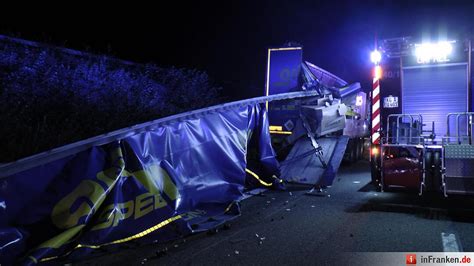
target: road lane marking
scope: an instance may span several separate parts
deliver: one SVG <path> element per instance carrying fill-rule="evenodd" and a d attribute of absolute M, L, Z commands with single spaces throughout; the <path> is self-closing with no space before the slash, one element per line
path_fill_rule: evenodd
<path fill-rule="evenodd" d="M 443 247 L 443 251 L 446 252 L 460 252 L 462 251 L 459 246 L 456 237 L 457 236 L 453 233 L 446 233 L 442 232 L 441 235 Z"/>

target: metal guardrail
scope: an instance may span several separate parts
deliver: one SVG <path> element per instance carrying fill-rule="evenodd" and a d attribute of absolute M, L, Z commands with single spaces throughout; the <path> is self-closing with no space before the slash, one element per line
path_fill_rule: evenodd
<path fill-rule="evenodd" d="M 470 145 L 474 144 L 473 135 L 473 129 L 474 131 L 473 124 L 474 112 L 459 112 L 455 113 L 449 113 L 447 116 L 447 130 L 446 135 L 443 139 L 443 143 L 448 144 L 452 144 L 450 140 L 456 140 L 457 144 L 461 144 L 466 140 L 469 142 L 465 144 L 470 144 Z M 450 128 L 451 124 L 450 123 L 452 116 L 455 116 L 455 128 L 456 132 L 455 135 L 451 135 Z M 465 131 L 461 132 L 460 121 L 461 117 L 466 119 Z"/>
<path fill-rule="evenodd" d="M 473 120 L 474 112 L 459 112 L 455 113 L 449 113 L 447 116 L 447 128 L 446 135 L 443 139 L 442 160 L 442 186 L 445 197 L 449 194 L 474 194 L 474 159 Z M 451 134 L 451 122 L 454 122 L 455 133 Z M 461 118 L 465 118 L 465 124 L 461 122 Z"/>
<path fill-rule="evenodd" d="M 418 151 L 418 158 L 421 159 L 422 165 L 422 173 L 419 191 L 419 195 L 421 196 L 425 188 L 426 180 L 426 156 L 425 158 L 426 149 L 425 140 L 423 136 L 423 117 L 419 114 L 390 114 L 387 118 L 386 130 L 387 136 L 382 138 L 380 145 L 381 177 L 382 192 L 385 186 L 384 177 L 384 149 L 394 147 L 398 148 L 415 147 Z M 408 131 L 408 137 L 405 133 L 401 136 L 401 124 L 404 123 L 403 119 L 409 119 L 408 128 L 403 129 Z M 396 120 L 395 129 L 396 129 L 395 136 L 389 137 L 391 127 L 390 126 L 391 121 Z"/>
<path fill-rule="evenodd" d="M 420 145 L 423 144 L 423 139 L 421 136 L 423 132 L 423 117 L 419 114 L 391 114 L 387 117 L 386 132 L 387 136 L 390 132 L 390 119 L 395 117 L 396 121 L 396 132 L 395 136 L 385 138 L 388 143 L 394 142 L 394 144 L 398 144 L 401 142 L 405 142 L 408 144 L 413 144 L 412 141 L 414 139 L 418 141 L 416 143 Z M 404 136 L 400 138 L 400 125 L 403 118 L 409 118 L 410 120 L 408 130 L 408 137 Z M 412 128 L 416 121 L 418 123 L 416 128 Z M 417 137 L 412 136 L 413 130 Z"/>
<path fill-rule="evenodd" d="M 232 108 L 274 101 L 308 97 L 319 96 L 318 91 L 313 90 L 307 91 L 285 93 L 242 100 L 199 109 L 154 120 L 126 128 L 117 130 L 94 137 L 56 148 L 34 155 L 12 162 L 0 165 L 0 178 L 4 178 L 25 170 L 73 155 L 95 146 L 99 146 L 144 132 L 149 131 L 168 124 L 194 118 L 201 114 L 211 113 Z"/>

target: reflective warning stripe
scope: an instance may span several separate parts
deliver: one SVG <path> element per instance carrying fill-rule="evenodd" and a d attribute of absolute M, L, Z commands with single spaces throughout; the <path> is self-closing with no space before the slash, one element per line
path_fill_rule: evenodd
<path fill-rule="evenodd" d="M 380 118 L 381 113 L 380 106 L 380 80 L 376 77 L 375 76 L 373 80 L 372 97 L 372 124 L 371 136 L 372 144 L 379 144 L 380 140 L 380 122 L 381 116 Z"/>
<path fill-rule="evenodd" d="M 379 80 L 374 78 L 373 85 L 373 98 L 374 98 L 379 95 L 380 91 L 380 87 Z"/>
<path fill-rule="evenodd" d="M 372 120 L 372 128 L 379 128 L 380 120 L 380 114 L 377 114 Z"/>
<path fill-rule="evenodd" d="M 379 140 L 380 136 L 379 132 L 376 132 L 372 134 L 372 143 L 377 144 L 376 142 Z"/>
<path fill-rule="evenodd" d="M 372 112 L 373 114 L 380 110 L 380 101 L 379 99 L 375 99 L 373 105 Z"/>

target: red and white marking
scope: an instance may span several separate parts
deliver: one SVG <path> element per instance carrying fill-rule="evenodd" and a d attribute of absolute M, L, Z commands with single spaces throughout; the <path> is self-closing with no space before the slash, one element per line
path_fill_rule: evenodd
<path fill-rule="evenodd" d="M 380 78 L 376 77 L 373 79 L 372 100 L 372 127 L 371 136 L 372 144 L 379 144 L 380 142 L 380 132 L 379 134 L 380 126 L 380 88 L 379 79 Z"/>

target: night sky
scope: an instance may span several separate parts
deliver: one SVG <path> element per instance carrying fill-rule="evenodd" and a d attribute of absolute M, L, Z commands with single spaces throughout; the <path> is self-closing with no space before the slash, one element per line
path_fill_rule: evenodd
<path fill-rule="evenodd" d="M 474 1 L 332 1 L 259 1 L 255 3 L 248 1 L 221 1 L 217 3 L 198 1 L 191 2 L 175 1 L 173 5 L 137 5 L 115 3 L 100 7 L 82 2 L 48 9 L 43 6 L 32 6 L 27 9 L 15 7 L 3 9 L 0 24 L 0 33 L 80 50 L 109 54 L 122 59 L 145 63 L 151 62 L 161 66 L 196 68 L 207 71 L 216 82 L 226 88 L 226 93 L 235 99 L 261 95 L 263 91 L 266 47 L 277 46 L 289 41 L 300 43 L 304 46 L 304 58 L 309 61 L 330 71 L 349 81 L 360 81 L 365 87 L 370 85 L 370 70 L 369 53 L 374 47 L 374 39 L 407 36 L 437 38 L 446 34 L 450 38 L 462 38 L 473 33 L 474 25 Z M 64 11 L 55 11 L 59 7 Z"/>

